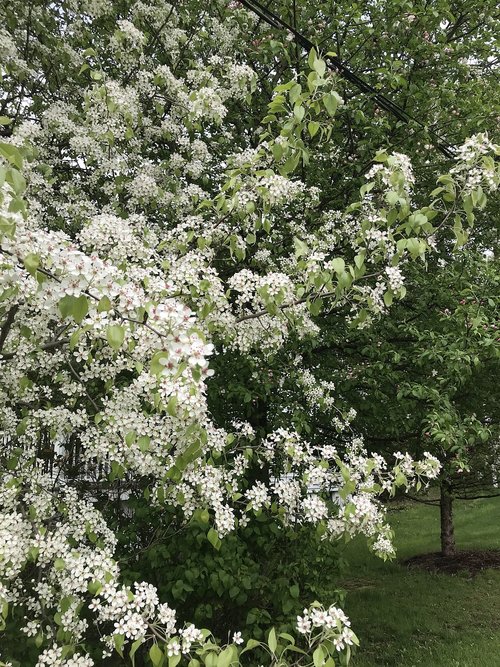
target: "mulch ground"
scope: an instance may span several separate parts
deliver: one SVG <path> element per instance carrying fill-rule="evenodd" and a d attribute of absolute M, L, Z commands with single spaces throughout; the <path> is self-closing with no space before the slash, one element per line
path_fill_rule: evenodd
<path fill-rule="evenodd" d="M 453 556 L 443 556 L 440 552 L 417 555 L 403 562 L 403 564 L 410 568 L 416 568 L 431 572 L 437 572 L 453 574 L 463 571 L 467 571 L 474 574 L 484 569 L 491 568 L 500 568 L 500 549 L 496 550 L 468 551 L 459 551 Z"/>

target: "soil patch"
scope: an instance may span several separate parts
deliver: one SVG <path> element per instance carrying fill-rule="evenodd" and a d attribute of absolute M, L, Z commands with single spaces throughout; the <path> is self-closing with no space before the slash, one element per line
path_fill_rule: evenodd
<path fill-rule="evenodd" d="M 458 551 L 454 556 L 444 556 L 438 552 L 417 555 L 403 562 L 408 567 L 422 569 L 429 572 L 439 572 L 453 574 L 463 571 L 467 571 L 474 574 L 484 569 L 493 568 L 500 568 L 500 549 L 495 550 Z"/>

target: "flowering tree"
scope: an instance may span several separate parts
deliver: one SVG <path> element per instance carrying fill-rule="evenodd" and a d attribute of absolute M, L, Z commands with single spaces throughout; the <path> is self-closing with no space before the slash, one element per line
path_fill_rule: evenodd
<path fill-rule="evenodd" d="M 271 630 L 265 643 L 250 639 L 243 648 L 239 631 L 227 645 L 216 642 L 209 631 L 177 623 L 175 611 L 145 582 L 124 585 L 114 554 L 116 539 L 107 519 L 110 503 L 140 492 L 154 507 L 176 507 L 186 520 L 205 524 L 207 544 L 217 550 L 224 536 L 239 529 L 265 508 L 282 525 L 321 524 L 325 539 L 364 534 L 374 551 L 385 558 L 393 553 L 388 526 L 376 494 L 436 477 L 439 461 L 427 452 L 420 460 L 388 463 L 380 455 L 370 456 L 350 428 L 353 412 L 337 409 L 330 386 L 309 375 L 298 357 L 302 344 L 321 333 L 317 318 L 322 311 L 344 310 L 353 326 L 365 326 L 405 292 L 402 276 L 409 261 L 422 261 L 433 248 L 433 235 L 451 221 L 459 244 L 499 178 L 492 155 L 499 150 L 483 134 L 466 142 L 453 168 L 421 207 L 413 203 L 414 176 L 407 156 L 379 151 L 358 197 L 344 210 L 319 206 L 321 190 L 307 181 L 308 166 L 328 158 L 335 112 L 342 100 L 319 52 L 311 51 L 305 72 L 278 74 L 266 114 L 258 82 L 276 47 L 271 43 L 260 63 L 246 64 L 247 37 L 257 22 L 243 9 L 216 2 L 209 9 L 196 3 L 125 2 L 121 5 L 99 1 L 45 4 L 13 2 L 5 9 L 0 45 L 4 87 L 0 176 L 1 291 L 0 338 L 2 453 L 0 524 L 0 593 L 4 630 L 34 638 L 37 665 L 97 665 L 113 653 L 173 667 L 182 661 L 221 667 L 246 661 L 246 651 L 258 651 L 269 664 L 331 665 L 356 639 L 341 608 L 314 605 L 297 620 L 301 640 Z M 307 401 L 331 413 L 335 436 L 319 447 L 287 424 L 289 382 L 300 383 Z M 242 419 L 256 383 L 268 376 L 272 366 L 275 395 L 272 416 L 266 425 Z M 251 369 L 249 384 L 225 372 L 236 360 L 242 370 Z M 339 506 L 326 500 L 334 486 L 345 502 Z M 127 524 L 127 514 L 118 512 L 118 521 Z"/>

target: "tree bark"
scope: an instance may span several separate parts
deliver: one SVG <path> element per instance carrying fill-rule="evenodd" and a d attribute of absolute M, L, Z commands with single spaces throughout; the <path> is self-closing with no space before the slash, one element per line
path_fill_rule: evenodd
<path fill-rule="evenodd" d="M 441 484 L 440 507 L 441 535 L 441 554 L 446 557 L 455 555 L 456 549 L 453 520 L 453 509 L 452 505 L 453 501 L 448 485 L 444 483 Z"/>

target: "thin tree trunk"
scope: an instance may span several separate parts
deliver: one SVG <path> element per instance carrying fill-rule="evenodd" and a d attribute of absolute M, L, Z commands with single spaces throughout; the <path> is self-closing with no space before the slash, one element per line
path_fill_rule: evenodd
<path fill-rule="evenodd" d="M 441 484 L 440 509 L 441 531 L 441 552 L 443 556 L 453 556 L 456 552 L 456 547 L 454 534 L 453 515 L 453 509 L 452 507 L 453 499 L 449 491 L 448 485 L 444 483 Z"/>

